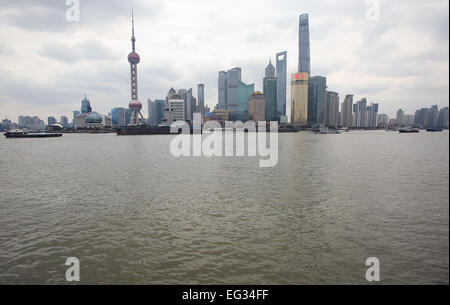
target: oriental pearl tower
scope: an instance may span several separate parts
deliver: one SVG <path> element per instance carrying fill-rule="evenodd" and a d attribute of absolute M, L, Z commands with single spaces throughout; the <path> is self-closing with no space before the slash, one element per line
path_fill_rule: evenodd
<path fill-rule="evenodd" d="M 135 42 L 136 40 L 134 34 L 134 15 L 132 11 L 132 39 L 131 37 L 132 45 L 132 52 L 128 56 L 128 60 L 130 64 L 131 78 L 131 100 L 129 104 L 129 108 L 131 113 L 130 125 L 138 125 L 138 114 L 142 119 L 143 117 L 141 113 L 142 105 L 140 101 L 139 103 L 138 96 L 137 73 L 137 65 L 140 61 L 140 56 L 136 53 L 135 48 Z"/>

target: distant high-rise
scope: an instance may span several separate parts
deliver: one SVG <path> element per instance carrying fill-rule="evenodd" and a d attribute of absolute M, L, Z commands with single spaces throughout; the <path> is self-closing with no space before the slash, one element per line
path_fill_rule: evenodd
<path fill-rule="evenodd" d="M 204 91 L 205 85 L 203 84 L 198 84 L 198 89 L 197 93 L 198 97 L 198 105 L 199 111 L 202 115 L 203 116 L 205 112 L 205 106 Z"/>
<path fill-rule="evenodd" d="M 81 113 L 90 113 L 92 110 L 90 103 L 90 102 L 87 98 L 86 93 L 85 96 L 83 100 L 82 99 Z"/>
<path fill-rule="evenodd" d="M 377 117 L 377 127 L 386 127 L 388 125 L 389 121 L 389 116 L 386 114 L 378 114 Z"/>
<path fill-rule="evenodd" d="M 49 126 L 57 123 L 57 122 L 56 118 L 55 118 L 51 116 L 49 117 L 48 118 L 48 124 Z"/>
<path fill-rule="evenodd" d="M 444 107 L 439 111 L 438 122 L 438 126 L 439 128 L 448 129 L 449 127 L 449 107 Z"/>
<path fill-rule="evenodd" d="M 437 105 L 433 105 L 428 111 L 427 113 L 428 117 L 427 119 L 429 123 L 429 127 L 435 128 L 438 124 L 439 110 Z"/>
<path fill-rule="evenodd" d="M 263 93 L 257 91 L 253 94 L 251 96 L 248 101 L 248 112 L 249 120 L 253 120 L 257 125 L 259 121 L 265 121 L 265 99 Z"/>
<path fill-rule="evenodd" d="M 177 121 L 181 121 L 185 120 L 184 105 L 185 104 L 183 99 L 179 96 L 171 96 L 166 103 L 166 105 L 164 117 L 165 122 L 170 125 L 171 124 Z"/>
<path fill-rule="evenodd" d="M 326 96 L 327 92 L 326 77 L 318 76 L 314 76 L 309 78 L 308 83 L 308 124 L 311 125 L 317 124 L 318 125 L 324 125 L 326 122 Z"/>
<path fill-rule="evenodd" d="M 158 125 L 162 123 L 164 119 L 165 105 L 166 101 L 164 100 L 155 100 L 155 124 Z"/>
<path fill-rule="evenodd" d="M 147 102 L 148 104 L 148 124 L 152 126 L 155 126 L 156 124 L 156 111 L 155 102 L 153 101 L 149 98 Z"/>
<path fill-rule="evenodd" d="M 125 108 L 113 108 L 111 111 L 111 113 L 112 125 L 118 127 L 125 126 L 126 124 L 125 112 Z"/>
<path fill-rule="evenodd" d="M 66 116 L 61 116 L 60 121 L 62 126 L 66 128 L 69 126 L 68 119 Z"/>
<path fill-rule="evenodd" d="M 337 127 L 339 124 L 339 96 L 337 92 L 327 91 L 326 92 L 326 118 L 325 125 L 328 126 L 333 127 Z"/>
<path fill-rule="evenodd" d="M 125 111 L 125 125 L 129 125 L 131 122 L 131 110 L 128 108 L 126 108 Z"/>
<path fill-rule="evenodd" d="M 298 72 L 305 72 L 309 74 L 311 73 L 310 64 L 310 48 L 309 25 L 309 18 L 308 14 L 302 14 L 299 18 L 299 59 Z"/>
<path fill-rule="evenodd" d="M 286 105 L 287 71 L 287 52 L 285 51 L 276 54 L 276 71 L 277 85 L 276 83 L 277 89 L 277 117 L 286 116 Z"/>
<path fill-rule="evenodd" d="M 277 80 L 275 76 L 275 69 L 270 61 L 265 70 L 265 77 L 263 81 L 263 91 L 265 99 L 265 121 L 275 121 L 278 119 L 277 116 Z"/>
<path fill-rule="evenodd" d="M 396 120 L 398 124 L 403 124 L 404 122 L 404 114 L 405 114 L 403 110 L 401 109 L 399 109 L 396 114 Z"/>
<path fill-rule="evenodd" d="M 75 117 L 80 114 L 80 111 L 75 110 L 74 112 L 73 110 L 73 116 L 72 125 L 74 125 L 75 121 Z"/>
<path fill-rule="evenodd" d="M 254 84 L 250 84 L 248 85 L 244 83 L 241 81 L 238 86 L 238 107 L 237 111 L 240 112 L 248 112 L 248 100 L 253 93 L 255 92 L 254 88 Z"/>
<path fill-rule="evenodd" d="M 308 83 L 309 73 L 297 73 L 291 75 L 291 124 L 299 126 L 306 126 L 308 123 Z"/>
<path fill-rule="evenodd" d="M 351 127 L 352 125 L 352 117 L 353 99 L 353 95 L 349 95 L 351 94 L 345 96 L 345 101 L 344 99 L 342 110 L 341 108 L 342 113 L 342 117 L 343 119 L 340 125 L 344 127 Z"/>
<path fill-rule="evenodd" d="M 353 110 L 354 108 L 353 121 L 353 126 L 361 128 L 362 127 L 367 127 L 367 98 L 363 98 L 355 104 L 354 105 Z"/>
<path fill-rule="evenodd" d="M 238 109 L 238 92 L 239 84 L 241 81 L 241 77 L 242 73 L 241 68 L 237 67 L 227 71 L 227 100 L 226 104 L 227 106 L 227 110 L 232 110 L 237 111 Z"/>
<path fill-rule="evenodd" d="M 223 71 L 219 71 L 218 86 L 218 109 L 221 110 L 225 110 L 227 107 L 226 103 L 227 99 L 227 94 L 226 96 L 227 90 L 227 72 Z"/>
<path fill-rule="evenodd" d="M 194 120 L 193 119 L 193 114 L 196 107 L 196 100 L 193 96 L 192 92 L 192 88 L 188 89 L 190 90 L 183 89 L 179 89 L 178 93 L 180 96 L 184 101 L 184 106 L 185 120 L 190 121 Z"/>
<path fill-rule="evenodd" d="M 379 106 L 377 103 L 371 103 L 370 106 L 367 107 L 367 120 L 366 127 L 375 128 L 377 127 L 378 112 Z M 412 116 L 412 121 L 410 125 L 414 124 L 413 123 L 414 118 Z"/>
<path fill-rule="evenodd" d="M 245 96 L 249 89 L 255 87 L 252 85 L 248 85 L 242 82 L 241 78 L 242 76 L 242 72 L 241 68 L 237 67 L 226 71 L 228 72 L 223 71 L 219 72 L 218 87 L 218 110 L 222 110 L 241 111 L 242 108 L 247 108 L 247 105 L 244 106 L 242 105 L 247 103 L 249 95 Z"/>

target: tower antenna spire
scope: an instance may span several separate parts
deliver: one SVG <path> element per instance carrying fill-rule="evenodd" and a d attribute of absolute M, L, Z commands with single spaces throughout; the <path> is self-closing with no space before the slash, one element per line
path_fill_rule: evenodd
<path fill-rule="evenodd" d="M 134 22 L 134 11 L 132 7 L 132 40 L 131 38 L 132 42 L 132 49 L 134 53 L 135 50 L 135 41 L 136 41 L 135 37 Z"/>

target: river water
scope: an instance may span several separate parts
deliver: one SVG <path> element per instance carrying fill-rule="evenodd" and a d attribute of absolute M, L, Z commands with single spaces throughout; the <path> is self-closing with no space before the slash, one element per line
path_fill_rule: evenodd
<path fill-rule="evenodd" d="M 318 135 L 307 132 L 279 135 L 279 163 L 274 168 L 259 168 L 259 157 L 172 157 L 169 148 L 173 136 L 118 136 L 111 134 L 66 134 L 60 138 L 38 139 L 0 139 L 0 284 L 65 284 L 66 257 L 79 258 L 81 284 L 365 284 L 366 258 L 377 257 L 381 265 L 381 284 L 449 284 L 449 133 L 398 134 L 381 131 L 355 131 L 338 135 Z"/>

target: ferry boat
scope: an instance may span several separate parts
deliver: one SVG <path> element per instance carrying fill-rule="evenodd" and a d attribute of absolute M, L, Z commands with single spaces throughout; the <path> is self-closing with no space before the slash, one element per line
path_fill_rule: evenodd
<path fill-rule="evenodd" d="M 430 132 L 441 132 L 444 130 L 440 128 L 429 128 L 425 131 Z"/>
<path fill-rule="evenodd" d="M 317 130 L 313 131 L 318 134 L 340 134 L 341 132 L 339 130 L 335 129 L 329 129 L 329 128 L 324 126 L 320 126 L 318 132 Z"/>
<path fill-rule="evenodd" d="M 119 135 L 167 135 L 171 134 L 170 130 L 170 126 L 166 125 L 155 126 L 143 125 L 137 125 L 135 126 L 126 126 L 120 127 L 115 129 L 118 136 Z M 181 129 L 177 132 L 181 134 Z"/>
<path fill-rule="evenodd" d="M 413 128 L 403 128 L 399 129 L 399 132 L 402 133 L 417 133 L 421 132 L 417 129 Z"/>
<path fill-rule="evenodd" d="M 24 129 L 10 129 L 5 132 L 4 135 L 7 138 L 39 138 L 56 137 L 60 137 L 63 135 L 59 133 L 28 133 L 28 131 Z"/>

